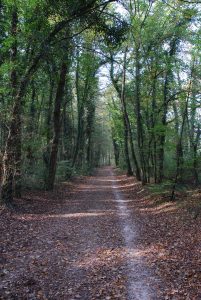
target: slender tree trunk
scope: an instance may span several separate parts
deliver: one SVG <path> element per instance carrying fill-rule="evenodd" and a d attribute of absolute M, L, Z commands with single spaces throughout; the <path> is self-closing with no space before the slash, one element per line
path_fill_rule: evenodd
<path fill-rule="evenodd" d="M 87 74 L 86 75 L 83 95 L 82 97 L 80 91 L 79 76 L 79 60 L 77 64 L 76 75 L 76 91 L 77 97 L 78 117 L 77 136 L 74 154 L 72 163 L 72 167 L 74 167 L 77 161 L 78 165 L 82 166 L 84 162 L 84 155 L 83 151 L 85 147 L 85 135 L 84 128 L 85 124 L 84 120 L 85 108 L 85 104 L 87 103 L 89 95 L 90 87 L 90 77 L 92 76 L 90 70 L 91 69 L 87 70 Z"/>
<path fill-rule="evenodd" d="M 12 49 L 11 50 L 11 61 L 13 65 L 13 69 L 11 73 L 11 83 L 12 93 L 12 97 L 14 100 L 17 94 L 17 88 L 18 78 L 16 66 L 17 60 L 17 35 L 18 17 L 18 13 L 16 3 L 14 5 L 12 17 L 12 36 L 14 40 Z M 18 108 L 18 113 L 16 113 L 15 118 L 17 124 L 19 124 L 19 130 L 16 138 L 16 142 L 15 147 L 16 145 L 15 156 L 15 196 L 17 197 L 21 197 L 21 107 Z M 21 106 L 20 102 L 19 105 Z"/>
<path fill-rule="evenodd" d="M 111 54 L 111 61 L 112 61 L 111 65 L 110 76 L 113 83 L 115 89 L 118 95 L 121 102 L 122 120 L 123 120 L 124 130 L 124 151 L 125 159 L 127 170 L 127 175 L 132 177 L 133 173 L 130 161 L 129 152 L 129 139 L 128 141 L 129 135 L 129 129 L 128 124 L 129 126 L 128 116 L 126 111 L 125 100 L 125 90 L 126 70 L 126 54 L 127 50 L 125 50 L 124 57 L 124 62 L 123 69 L 122 80 L 121 91 L 120 89 L 117 82 L 114 78 L 114 73 L 113 58 Z"/>
<path fill-rule="evenodd" d="M 174 182 L 172 189 L 171 198 L 172 202 L 175 198 L 175 192 L 178 181 L 180 179 L 181 173 L 181 169 L 183 162 L 183 151 L 182 142 L 183 138 L 184 128 L 188 113 L 188 107 L 191 90 L 192 82 L 192 80 L 190 80 L 188 93 L 187 98 L 185 105 L 182 122 L 180 134 L 178 138 L 177 146 L 176 159 L 177 162 L 176 167 L 176 172 Z"/>
<path fill-rule="evenodd" d="M 118 146 L 117 142 L 114 137 L 112 137 L 114 151 L 115 161 L 116 168 L 117 167 L 119 166 L 119 144 Z"/>
<path fill-rule="evenodd" d="M 55 84 L 54 79 L 50 73 L 50 80 L 49 85 L 50 83 L 49 89 L 49 93 L 48 106 L 46 120 L 46 147 L 44 152 L 43 153 L 43 159 L 45 166 L 45 172 L 44 176 L 45 178 L 45 182 L 47 182 L 48 171 L 50 158 L 51 143 L 52 135 L 53 137 L 52 126 L 52 120 L 53 102 L 54 92 Z"/>
<path fill-rule="evenodd" d="M 123 121 L 124 123 L 124 149 L 125 157 L 127 168 L 127 176 L 132 176 L 133 174 L 132 170 L 129 156 L 128 141 L 128 130 L 125 118 Z"/>
<path fill-rule="evenodd" d="M 61 107 L 64 94 L 65 87 L 65 83 L 67 71 L 67 63 L 63 62 L 61 66 L 60 75 L 56 94 L 54 106 L 54 116 L 53 120 L 54 128 L 54 134 L 52 143 L 51 148 L 49 164 L 49 168 L 47 181 L 46 186 L 47 190 L 53 190 L 54 186 L 56 171 L 57 161 L 57 157 L 59 142 L 60 133 L 61 125 Z"/>
<path fill-rule="evenodd" d="M 190 142 L 190 146 L 193 156 L 193 166 L 192 171 L 194 179 L 194 182 L 195 186 L 199 185 L 198 163 L 197 150 L 198 152 L 198 146 L 200 139 L 201 133 L 200 124 L 198 124 L 197 129 L 195 125 L 196 121 L 196 96 L 194 92 L 192 92 L 191 111 L 190 115 L 191 119 L 188 118 L 189 137 Z M 193 86 L 192 89 L 193 91 Z"/>
<path fill-rule="evenodd" d="M 141 176 L 142 184 L 146 184 L 147 183 L 146 166 L 145 159 L 145 155 L 144 150 L 145 152 L 144 142 L 144 138 L 142 122 L 141 108 L 140 97 L 140 78 L 141 80 L 140 72 L 140 50 L 138 45 L 135 50 L 136 50 L 135 55 L 136 55 L 135 78 L 135 90 L 136 88 L 135 97 L 136 110 L 137 122 L 137 136 L 138 144 L 140 159 L 142 174 Z"/>
<path fill-rule="evenodd" d="M 90 103 L 88 108 L 87 123 L 86 135 L 87 139 L 87 151 L 86 159 L 88 167 L 91 167 L 92 165 L 91 155 L 92 139 L 93 127 L 95 112 L 95 108 L 93 104 L 94 103 Z"/>
<path fill-rule="evenodd" d="M 64 159 L 67 160 L 71 160 L 74 147 L 74 132 L 73 115 L 72 117 L 73 111 L 69 112 L 69 108 L 71 108 L 72 104 L 72 96 L 70 92 L 68 94 L 68 89 L 67 91 L 67 100 L 64 105 L 63 110 L 63 134 L 64 142 L 63 140 L 64 146 Z M 67 111 L 67 107 L 68 105 L 68 109 Z M 68 85 L 68 80 L 67 83 Z"/>
<path fill-rule="evenodd" d="M 21 100 L 20 95 L 17 94 L 17 72 L 16 68 L 17 54 L 17 35 L 18 17 L 18 13 L 16 3 L 13 6 L 12 18 L 11 27 L 11 33 L 13 40 L 13 44 L 11 48 L 11 61 L 12 65 L 11 78 L 11 82 L 12 98 L 14 101 L 14 105 L 12 115 L 11 124 L 7 141 L 4 155 L 3 160 L 3 179 L 1 193 L 1 198 L 3 203 L 9 206 L 12 206 L 13 197 L 13 193 L 14 177 L 16 182 L 15 189 L 16 196 L 21 196 Z"/>
<path fill-rule="evenodd" d="M 200 125 L 199 123 L 198 125 L 197 132 L 195 138 L 194 136 L 195 132 L 194 131 L 196 130 L 194 125 L 192 126 L 193 132 L 189 133 L 190 137 L 190 144 L 193 157 L 193 163 L 192 174 L 193 172 L 194 182 L 195 186 L 199 185 L 199 181 L 198 166 L 198 159 L 197 154 L 198 150 L 198 146 L 201 134 Z"/>
<path fill-rule="evenodd" d="M 154 140 L 153 153 L 154 167 L 154 183 L 157 183 L 157 143 L 155 139 Z"/>
<path fill-rule="evenodd" d="M 32 81 L 31 86 L 32 90 L 30 107 L 29 116 L 28 134 L 29 136 L 29 144 L 27 148 L 27 156 L 29 167 L 29 172 L 32 173 L 33 173 L 34 169 L 34 158 L 33 149 L 32 145 L 35 133 L 35 126 L 36 108 L 35 102 L 36 100 L 36 92 L 35 83 L 33 82 Z"/>
<path fill-rule="evenodd" d="M 68 101 L 65 101 L 64 105 L 63 106 L 62 126 L 62 159 L 66 160 L 68 157 L 68 145 L 67 136 L 70 140 L 71 134 L 71 127 L 69 123 L 69 119 L 67 115 L 67 109 L 66 109 Z"/>
<path fill-rule="evenodd" d="M 167 114 L 168 106 L 167 102 L 168 94 L 169 78 L 169 74 L 166 74 L 165 79 L 163 95 L 163 105 L 162 122 L 162 127 L 163 125 L 162 131 L 159 138 L 160 142 L 159 147 L 159 163 L 158 174 L 157 183 L 161 183 L 163 179 L 164 175 L 164 150 L 166 134 L 165 129 L 166 131 L 167 119 Z"/>
<path fill-rule="evenodd" d="M 22 89 L 19 94 L 16 96 L 13 109 L 11 123 L 9 130 L 9 134 L 7 140 L 5 150 L 3 161 L 3 179 L 1 192 L 1 196 L 2 202 L 9 206 L 12 206 L 13 196 L 14 177 L 16 181 L 16 192 L 17 196 L 20 196 L 21 188 L 21 181 L 20 183 L 21 175 L 20 171 L 21 161 L 21 120 L 22 98 Z"/>
<path fill-rule="evenodd" d="M 151 130 L 150 147 L 153 145 L 152 150 L 152 157 L 153 173 L 154 181 L 156 184 L 157 180 L 157 144 L 155 131 L 156 117 L 156 92 L 157 88 L 156 85 L 157 79 L 157 75 L 155 72 L 155 75 L 153 79 L 152 94 L 152 101 L 151 118 Z"/>
<path fill-rule="evenodd" d="M 52 138 L 52 109 L 54 92 L 54 81 L 51 77 L 50 84 L 50 89 L 48 105 L 47 118 L 46 122 L 47 130 L 46 138 L 47 140 L 47 147 L 49 147 L 51 138 Z"/>
<path fill-rule="evenodd" d="M 194 142 L 193 151 L 193 168 L 194 182 L 195 186 L 198 186 L 199 184 L 198 166 L 197 150 L 198 142 L 196 142 L 195 144 Z M 200 136 L 200 133 L 197 135 Z"/>
<path fill-rule="evenodd" d="M 72 167 L 74 167 L 77 160 L 80 149 L 82 144 L 83 138 L 83 121 L 84 107 L 82 102 L 80 105 L 80 108 L 78 110 L 78 119 L 77 136 L 76 143 L 74 153 L 72 165 Z"/>
<path fill-rule="evenodd" d="M 162 129 L 162 133 L 160 134 L 159 155 L 159 166 L 158 171 L 159 169 L 157 183 L 161 183 L 164 177 L 164 157 L 165 151 L 164 146 L 165 148 L 166 130 L 167 122 L 168 102 L 169 94 L 170 84 L 172 77 L 172 71 L 171 64 L 177 49 L 177 44 L 178 46 L 179 41 L 178 37 L 176 37 L 171 41 L 170 45 L 170 49 L 169 53 L 167 57 L 168 63 L 166 72 L 165 77 L 163 93 L 163 111 L 161 121 L 163 127 Z"/>
<path fill-rule="evenodd" d="M 130 124 L 130 121 L 128 115 L 127 116 L 127 121 L 129 133 L 130 143 L 132 158 L 134 163 L 135 171 L 135 175 L 137 180 L 140 181 L 141 181 L 140 167 L 139 166 L 135 152 L 133 140 L 132 136 L 132 132 Z"/>
<path fill-rule="evenodd" d="M 182 143 L 178 143 L 177 145 L 176 154 L 176 158 L 177 162 L 179 157 L 180 162 L 180 166 L 178 170 L 179 173 L 178 176 L 179 179 L 182 180 L 183 168 L 182 170 L 183 160 L 183 147 Z M 177 142 L 180 138 L 179 129 L 179 116 L 177 106 L 175 102 L 173 104 L 173 108 L 175 116 L 175 123 L 176 137 Z"/>
<path fill-rule="evenodd" d="M 135 169 L 135 173 L 137 180 L 141 181 L 140 167 L 139 167 L 135 152 L 133 140 L 132 136 L 132 132 L 129 117 L 127 111 L 127 107 L 125 99 L 125 89 L 126 71 L 126 64 L 127 52 L 127 48 L 125 51 L 124 57 L 123 74 L 123 84 L 124 86 L 122 87 L 123 91 L 122 92 L 123 96 L 121 97 L 122 107 L 124 118 L 126 122 L 126 126 L 128 130 L 129 137 L 131 150 L 132 157 L 134 164 Z"/>
<path fill-rule="evenodd" d="M 79 58 L 77 55 L 78 62 L 77 60 L 76 77 L 76 86 L 77 104 L 78 118 L 77 131 L 77 135 L 74 152 L 72 163 L 72 167 L 74 167 L 77 159 L 80 147 L 81 140 L 82 136 L 83 123 L 83 119 L 84 109 L 83 102 L 81 98 L 79 84 Z"/>
<path fill-rule="evenodd" d="M 133 175 L 133 171 L 132 170 L 129 156 L 128 141 L 129 132 L 128 125 L 128 116 L 126 111 L 125 96 L 125 90 L 126 72 L 126 62 L 127 50 L 126 48 L 124 55 L 123 71 L 122 84 L 121 94 L 120 96 L 122 108 L 123 117 L 124 127 L 124 141 L 125 151 L 125 155 L 127 166 L 127 176 L 131 176 Z"/>

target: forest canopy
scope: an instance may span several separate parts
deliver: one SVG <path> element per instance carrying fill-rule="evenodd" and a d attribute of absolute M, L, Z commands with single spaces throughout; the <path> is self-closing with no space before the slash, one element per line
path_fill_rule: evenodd
<path fill-rule="evenodd" d="M 113 164 L 126 171 L 128 176 L 134 175 L 143 184 L 152 183 L 159 184 L 167 182 L 171 185 L 171 199 L 174 200 L 176 189 L 183 184 L 198 185 L 201 179 L 201 48 L 200 40 L 201 30 L 200 24 L 201 12 L 200 1 L 168 0 L 124 0 L 120 1 L 110 0 L 39 0 L 0 0 L 0 159 L 1 181 L 1 202 L 9 206 L 13 204 L 13 197 L 20 197 L 24 189 L 39 188 L 52 190 L 56 182 L 64 181 L 76 174 L 88 174 L 96 167 L 107 164 Z"/>

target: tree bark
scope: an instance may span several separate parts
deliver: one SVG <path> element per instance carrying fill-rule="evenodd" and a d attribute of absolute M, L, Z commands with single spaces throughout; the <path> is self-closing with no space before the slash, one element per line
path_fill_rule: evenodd
<path fill-rule="evenodd" d="M 198 186 L 200 182 L 199 183 L 198 167 L 197 148 L 198 150 L 198 142 L 200 138 L 201 132 L 199 128 L 198 129 L 196 140 L 193 145 L 193 170 L 194 182 L 195 186 Z"/>
<path fill-rule="evenodd" d="M 136 58 L 135 73 L 135 104 L 136 108 L 137 126 L 137 138 L 139 151 L 141 168 L 141 176 L 142 184 L 146 184 L 147 183 L 146 166 L 145 159 L 145 155 L 144 150 L 145 152 L 144 142 L 144 138 L 142 122 L 141 108 L 140 97 L 140 79 L 141 81 L 140 74 L 140 67 L 141 69 L 140 62 L 140 50 L 139 45 L 136 45 L 135 54 Z"/>
<path fill-rule="evenodd" d="M 95 112 L 95 107 L 93 103 L 89 103 L 88 107 L 87 124 L 86 132 L 87 142 L 87 153 L 86 158 L 87 164 L 89 168 L 92 166 L 92 157 L 91 153 L 92 143 L 92 135 L 94 122 Z"/>
<path fill-rule="evenodd" d="M 13 39 L 13 44 L 11 48 L 11 61 L 12 65 L 11 78 L 11 94 L 14 101 L 14 105 L 12 115 L 11 123 L 5 149 L 3 160 L 3 177 L 1 193 L 1 200 L 4 204 L 8 206 L 12 206 L 13 199 L 13 195 L 14 177 L 16 182 L 15 189 L 16 196 L 21 196 L 21 141 L 21 99 L 19 94 L 17 94 L 17 86 L 18 82 L 16 65 L 17 59 L 17 36 L 18 16 L 18 12 L 16 4 L 13 7 L 11 26 L 11 35 Z"/>
<path fill-rule="evenodd" d="M 163 181 L 164 175 L 164 150 L 166 134 L 165 129 L 166 131 L 167 119 L 167 115 L 168 105 L 167 101 L 168 95 L 169 77 L 169 71 L 168 74 L 165 75 L 165 79 L 163 95 L 163 110 L 161 122 L 163 127 L 160 136 L 159 141 L 160 139 L 159 150 L 159 155 L 158 153 L 159 159 L 159 163 L 158 172 L 157 183 L 161 183 Z"/>
<path fill-rule="evenodd" d="M 168 61 L 167 69 L 166 71 L 164 84 L 163 95 L 163 111 L 161 121 L 163 127 L 159 139 L 160 139 L 159 152 L 159 170 L 158 175 L 157 182 L 160 183 L 163 181 L 164 175 L 164 160 L 165 148 L 164 150 L 165 144 L 166 134 L 167 118 L 168 104 L 169 94 L 170 87 L 169 87 L 172 77 L 172 71 L 171 64 L 177 49 L 177 44 L 178 46 L 179 41 L 178 37 L 175 37 L 170 43 L 170 49 L 167 57 Z"/>
<path fill-rule="evenodd" d="M 54 106 L 54 115 L 53 119 L 54 129 L 54 133 L 50 154 L 49 167 L 47 181 L 46 186 L 47 190 L 53 190 L 54 186 L 56 171 L 57 161 L 57 157 L 59 142 L 60 133 L 61 125 L 61 107 L 64 94 L 65 87 L 65 83 L 67 71 L 67 63 L 63 62 L 61 66 L 59 80 L 56 94 Z"/>
<path fill-rule="evenodd" d="M 74 167 L 78 157 L 79 151 L 81 147 L 83 139 L 83 125 L 84 105 L 84 99 L 87 93 L 88 87 L 88 80 L 86 80 L 85 85 L 85 89 L 83 98 L 82 99 L 80 94 L 79 79 L 79 62 L 78 60 L 76 71 L 76 86 L 77 102 L 78 116 L 77 135 L 75 147 L 72 164 L 72 167 Z"/>
<path fill-rule="evenodd" d="M 117 168 L 119 165 L 119 146 L 117 142 L 114 137 L 115 136 L 112 137 L 114 152 L 115 160 L 115 164 Z"/>
<path fill-rule="evenodd" d="M 178 137 L 178 140 L 176 150 L 176 163 L 177 161 L 176 168 L 176 172 L 173 186 L 172 187 L 171 200 L 173 201 L 175 198 L 175 193 L 176 187 L 180 177 L 179 177 L 181 174 L 181 169 L 183 162 L 183 150 L 182 143 L 184 130 L 185 122 L 187 118 L 188 114 L 188 107 L 191 90 L 192 82 L 192 77 L 190 80 L 188 92 L 184 110 L 183 115 L 181 127 L 180 134 Z"/>
<path fill-rule="evenodd" d="M 129 130 L 128 129 L 128 117 L 126 109 L 125 98 L 125 91 L 126 73 L 126 65 L 127 49 L 125 49 L 123 66 L 122 83 L 121 95 L 120 96 L 122 109 L 124 126 L 124 138 L 125 154 L 127 166 L 127 176 L 131 176 L 133 175 L 133 171 L 132 170 L 129 156 L 128 141 Z"/>
<path fill-rule="evenodd" d="M 114 87 L 116 91 L 121 102 L 122 120 L 123 120 L 124 130 L 124 152 L 127 170 L 127 175 L 132 177 L 133 173 L 129 155 L 129 149 L 128 144 L 129 140 L 128 139 L 130 134 L 130 142 L 132 138 L 129 125 L 130 125 L 128 115 L 126 109 L 125 94 L 125 90 L 126 70 L 126 58 L 127 50 L 126 48 L 124 55 L 123 72 L 122 77 L 122 81 L 121 90 L 117 82 L 114 77 L 114 73 L 113 58 L 111 54 L 111 65 L 110 76 Z M 135 157 L 136 159 L 133 145 L 133 143 L 131 147 L 132 149 L 132 156 L 134 153 L 134 163 L 136 162 Z"/>

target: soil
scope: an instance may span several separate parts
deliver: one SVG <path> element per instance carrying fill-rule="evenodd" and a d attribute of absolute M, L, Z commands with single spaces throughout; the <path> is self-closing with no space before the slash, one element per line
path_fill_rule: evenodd
<path fill-rule="evenodd" d="M 1 266 L 0 299 L 15 299 L 26 300 L 42 299 L 54 300 L 61 299 L 74 300 L 78 299 L 85 300 L 102 299 L 106 300 L 119 299 L 123 300 L 174 299 L 201 299 L 201 259 L 200 218 L 195 220 L 184 207 L 169 202 L 157 203 L 158 199 L 151 197 L 145 188 L 132 177 L 126 177 L 110 167 L 106 167 L 97 170 L 93 176 L 76 178 L 72 181 L 58 186 L 54 192 L 48 192 L 36 191 L 27 193 L 21 200 L 16 199 L 16 211 L 10 211 L 2 208 L 0 217 L 1 243 Z"/>

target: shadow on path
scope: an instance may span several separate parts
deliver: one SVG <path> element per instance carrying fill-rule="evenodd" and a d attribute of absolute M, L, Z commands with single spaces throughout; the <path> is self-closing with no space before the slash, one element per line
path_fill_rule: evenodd
<path fill-rule="evenodd" d="M 103 299 L 140 300 L 157 299 L 153 291 L 159 287 L 159 283 L 153 278 L 144 258 L 147 250 L 138 247 L 138 230 L 137 225 L 132 218 L 129 205 L 133 203 L 142 187 L 132 179 L 122 176 L 115 176 L 112 168 L 97 169 L 95 176 L 80 178 L 69 184 L 65 184 L 53 193 L 43 192 L 35 192 L 28 195 L 21 201 L 22 210 L 12 214 L 9 218 L 5 216 L 4 225 L 2 232 L 2 264 L 3 268 L 2 279 L 0 286 L 2 299 L 80 299 L 84 300 Z M 124 200 L 124 193 L 129 193 L 131 188 L 135 191 L 134 198 L 130 200 Z"/>

